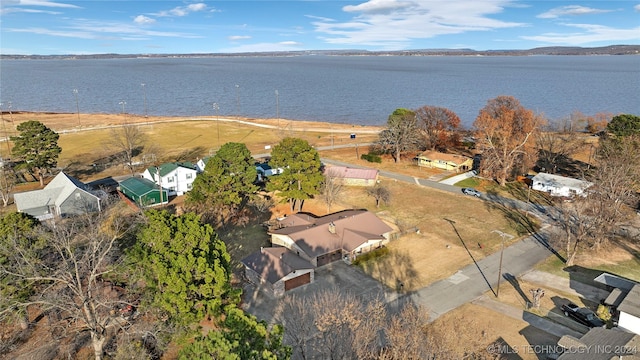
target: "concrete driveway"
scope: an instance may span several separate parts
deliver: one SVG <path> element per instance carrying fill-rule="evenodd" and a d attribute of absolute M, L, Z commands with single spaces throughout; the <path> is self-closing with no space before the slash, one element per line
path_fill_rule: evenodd
<path fill-rule="evenodd" d="M 284 297 L 295 296 L 306 296 L 321 291 L 337 288 L 344 292 L 350 293 L 366 301 L 377 298 L 386 303 L 396 300 L 400 295 L 386 287 L 363 272 L 356 266 L 348 265 L 342 261 L 337 261 L 328 265 L 315 269 L 315 282 L 287 291 Z M 275 310 L 282 298 L 274 298 L 269 296 L 252 284 L 246 284 L 244 288 L 242 309 L 271 324 L 281 321 Z"/>

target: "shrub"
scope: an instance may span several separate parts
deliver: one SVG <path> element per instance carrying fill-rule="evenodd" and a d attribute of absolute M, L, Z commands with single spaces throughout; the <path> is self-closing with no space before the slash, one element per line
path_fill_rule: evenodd
<path fill-rule="evenodd" d="M 388 254 L 389 253 L 389 249 L 387 247 L 383 246 L 383 247 L 373 250 L 367 253 L 365 253 L 357 257 L 353 262 L 354 265 L 358 265 L 364 262 L 382 257 Z"/>
<path fill-rule="evenodd" d="M 362 154 L 360 158 L 369 162 L 381 163 L 382 161 L 381 157 L 378 155 L 372 153 L 368 153 L 366 154 Z"/>

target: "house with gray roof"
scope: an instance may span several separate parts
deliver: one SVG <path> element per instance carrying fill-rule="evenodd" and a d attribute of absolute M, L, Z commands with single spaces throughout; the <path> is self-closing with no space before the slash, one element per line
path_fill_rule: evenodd
<path fill-rule="evenodd" d="M 319 217 L 309 214 L 301 213 L 293 214 L 278 221 L 278 228 L 270 231 L 272 244 L 285 247 L 315 266 L 322 266 L 344 258 L 351 261 L 362 254 L 381 247 L 389 241 L 393 229 L 374 214 L 366 210 L 346 210 Z"/>
<path fill-rule="evenodd" d="M 283 247 L 264 247 L 241 260 L 245 268 L 245 274 L 250 282 L 258 286 L 261 290 L 274 297 L 280 297 L 287 291 L 313 282 L 315 274 L 313 265 L 309 262 L 294 253 Z"/>
<path fill-rule="evenodd" d="M 611 360 L 615 359 L 632 360 L 640 360 L 640 335 L 625 332 L 617 329 L 608 329 L 607 328 L 592 328 L 584 335 L 579 339 L 569 335 L 562 336 L 558 342 L 558 347 L 563 351 L 557 360 Z"/>
<path fill-rule="evenodd" d="M 63 172 L 59 172 L 43 189 L 18 193 L 14 194 L 14 199 L 18 212 L 26 213 L 33 216 L 41 221 L 52 219 L 56 217 L 65 217 L 101 211 L 101 200 L 108 195 L 102 190 L 93 190 L 88 186 L 79 180 Z"/>
<path fill-rule="evenodd" d="M 197 166 L 189 162 L 174 162 L 172 163 L 165 163 L 159 166 L 153 166 L 146 169 L 142 175 L 142 177 L 153 182 L 157 185 L 168 191 L 169 196 L 182 195 L 191 190 L 194 181 L 198 172 Z"/>

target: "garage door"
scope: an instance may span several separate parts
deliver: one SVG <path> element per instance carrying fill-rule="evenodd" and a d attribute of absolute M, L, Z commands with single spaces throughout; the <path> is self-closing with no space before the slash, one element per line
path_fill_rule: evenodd
<path fill-rule="evenodd" d="M 331 253 L 323 254 L 325 255 L 318 256 L 317 261 L 317 266 L 319 267 L 341 259 L 342 254 L 342 250 L 338 250 Z"/>
<path fill-rule="evenodd" d="M 302 285 L 310 283 L 310 273 L 307 273 L 302 275 L 285 281 L 285 291 L 287 291 L 293 289 Z"/>

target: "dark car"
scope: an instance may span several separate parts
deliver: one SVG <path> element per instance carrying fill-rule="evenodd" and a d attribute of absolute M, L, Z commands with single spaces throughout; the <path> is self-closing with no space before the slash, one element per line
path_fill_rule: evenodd
<path fill-rule="evenodd" d="M 472 196 L 479 197 L 481 196 L 481 193 L 478 191 L 472 188 L 462 188 L 462 192 L 463 194 Z"/>
<path fill-rule="evenodd" d="M 570 317 L 576 321 L 586 326 L 594 328 L 595 327 L 605 327 L 605 322 L 600 319 L 593 311 L 587 308 L 581 307 L 573 303 L 563 304 L 562 308 L 564 315 Z"/>

